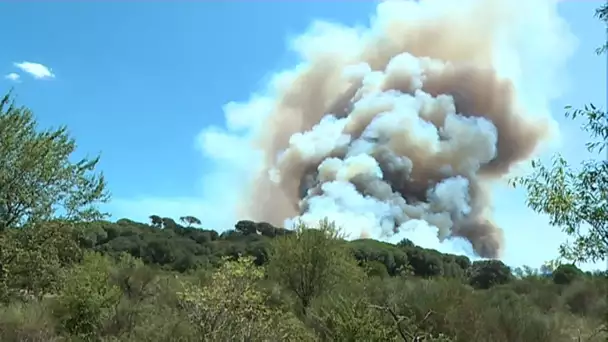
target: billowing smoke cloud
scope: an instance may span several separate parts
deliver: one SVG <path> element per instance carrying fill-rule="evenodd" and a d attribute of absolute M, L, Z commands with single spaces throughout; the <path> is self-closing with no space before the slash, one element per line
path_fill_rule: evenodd
<path fill-rule="evenodd" d="M 493 222 L 489 185 L 505 176 L 516 163 L 528 159 L 542 141 L 554 131 L 554 124 L 547 111 L 547 103 L 556 92 L 557 73 L 565 57 L 555 54 L 570 34 L 555 12 L 555 1 L 478 0 L 444 1 L 387 1 L 379 4 L 369 28 L 351 28 L 323 22 L 314 23 L 310 31 L 293 42 L 303 61 L 296 69 L 280 73 L 272 82 L 271 96 L 256 100 L 251 106 L 263 107 L 263 118 L 257 124 L 255 147 L 263 152 L 263 165 L 253 180 L 247 198 L 240 205 L 241 217 L 289 226 L 299 219 L 313 225 L 325 217 L 334 221 L 353 237 L 366 236 L 382 238 L 418 227 L 437 227 L 438 239 L 463 238 L 470 242 L 476 254 L 483 257 L 499 257 L 504 246 L 502 229 Z M 248 113 L 241 107 L 242 121 Z"/>

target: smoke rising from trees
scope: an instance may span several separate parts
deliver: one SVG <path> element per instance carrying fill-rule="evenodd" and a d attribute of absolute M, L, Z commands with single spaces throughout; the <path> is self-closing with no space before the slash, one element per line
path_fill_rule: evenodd
<path fill-rule="evenodd" d="M 289 226 L 300 220 L 311 225 L 326 217 L 335 222 L 354 238 L 365 237 L 382 238 L 413 229 L 437 229 L 438 239 L 463 238 L 470 242 L 476 254 L 483 257 L 499 258 L 504 247 L 503 230 L 492 219 L 491 185 L 505 177 L 516 163 L 530 159 L 541 143 L 555 134 L 555 123 L 547 111 L 548 101 L 559 92 L 558 73 L 569 52 L 570 32 L 556 12 L 554 1 L 523 2 L 513 1 L 390 1 L 380 2 L 368 28 L 355 28 L 318 21 L 292 44 L 303 60 L 296 68 L 279 73 L 272 81 L 270 95 L 249 105 L 252 112 L 262 106 L 264 114 L 257 124 L 256 149 L 263 151 L 263 165 L 251 182 L 248 196 L 239 205 L 241 217 Z M 246 106 L 239 109 L 240 115 L 252 115 Z"/>

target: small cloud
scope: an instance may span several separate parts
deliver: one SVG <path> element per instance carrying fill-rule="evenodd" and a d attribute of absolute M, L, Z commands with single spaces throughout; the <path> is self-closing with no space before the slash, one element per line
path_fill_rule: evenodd
<path fill-rule="evenodd" d="M 14 63 L 14 66 L 31 75 L 36 79 L 45 79 L 54 78 L 55 76 L 49 67 L 39 63 L 36 63 L 24 61 L 19 63 Z"/>
<path fill-rule="evenodd" d="M 12 80 L 10 81 L 18 82 L 20 79 L 20 75 L 16 73 L 10 73 L 6 75 L 5 74 L 5 79 Z"/>

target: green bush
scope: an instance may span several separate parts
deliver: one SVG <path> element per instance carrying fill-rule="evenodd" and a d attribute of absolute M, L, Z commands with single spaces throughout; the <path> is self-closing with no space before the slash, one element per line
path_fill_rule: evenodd
<path fill-rule="evenodd" d="M 499 260 L 484 260 L 482 261 L 477 261 L 473 263 L 469 270 L 469 281 L 472 286 L 477 289 L 488 289 L 494 286 L 508 283 L 514 278 L 509 267 Z"/>
<path fill-rule="evenodd" d="M 583 276 L 583 272 L 574 265 L 572 264 L 565 264 L 557 267 L 552 273 L 552 278 L 554 283 L 561 285 L 566 285 L 571 283 L 576 280 L 581 278 Z"/>
<path fill-rule="evenodd" d="M 20 230 L 8 229 L 2 233 L 0 292 L 6 305 L 0 307 L 0 341 L 199 341 L 203 338 L 209 341 L 256 339 L 311 341 L 325 340 L 354 341 L 394 341 L 407 340 L 464 342 L 509 341 L 604 341 L 607 336 L 600 328 L 608 307 L 608 279 L 600 274 L 585 274 L 565 265 L 547 277 L 528 267 L 515 278 L 508 267 L 499 261 L 468 262 L 467 258 L 443 254 L 408 244 L 397 246 L 367 239 L 346 242 L 329 222 L 321 222 L 320 229 L 301 227 L 293 233 L 284 233 L 267 225 L 254 223 L 242 224 L 235 233 L 221 235 L 207 231 L 197 232 L 162 219 L 173 229 L 164 230 L 128 220 L 90 223 L 91 231 L 86 235 L 86 223 L 79 224 L 75 231 L 70 224 L 54 222 Z M 197 265 L 184 269 L 177 263 L 183 255 Z"/>
<path fill-rule="evenodd" d="M 87 253 L 84 258 L 83 263 L 69 270 L 62 287 L 55 301 L 55 308 L 54 312 L 63 329 L 70 334 L 86 338 L 91 338 L 99 334 L 105 322 L 112 314 L 119 302 L 122 294 L 119 287 L 110 283 L 110 262 L 107 258 L 95 253 Z"/>
<path fill-rule="evenodd" d="M 56 332 L 56 323 L 51 314 L 50 308 L 44 303 L 35 301 L 27 303 L 15 302 L 7 306 L 0 307 L 0 341 L 7 342 L 57 342 L 65 340 Z"/>

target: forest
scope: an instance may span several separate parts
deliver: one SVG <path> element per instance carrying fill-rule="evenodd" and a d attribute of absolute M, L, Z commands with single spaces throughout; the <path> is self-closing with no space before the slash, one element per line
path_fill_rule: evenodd
<path fill-rule="evenodd" d="M 562 264 L 553 270 L 511 269 L 499 260 L 470 261 L 468 257 L 445 254 L 419 247 L 406 239 L 395 245 L 368 239 L 345 241 L 331 223 L 322 221 L 316 229 L 301 227 L 293 231 L 243 220 L 224 233 L 187 226 L 197 218 L 185 216 L 181 225 L 170 219 L 152 215 L 149 225 L 128 220 L 80 222 L 54 220 L 18 229 L 5 229 L 1 235 L 0 340 L 6 341 L 374 341 L 605 341 L 607 335 L 603 325 L 608 307 L 608 281 L 606 272 L 583 272 L 572 264 Z"/>
<path fill-rule="evenodd" d="M 529 208 L 550 218 L 552 225 L 573 238 L 556 252 L 560 258 L 540 268 L 511 268 L 500 260 L 488 259 L 473 261 L 465 256 L 447 254 L 418 246 L 408 239 L 392 244 L 372 239 L 348 240 L 334 223 L 323 219 L 315 226 L 300 225 L 290 230 L 264 222 L 238 221 L 230 230 L 218 231 L 206 229 L 192 212 L 177 219 L 150 212 L 149 222 L 136 222 L 127 218 L 111 221 L 99 207 L 111 199 L 103 173 L 96 171 L 99 157 L 72 161 L 76 143 L 65 127 L 41 130 L 30 108 L 17 104 L 11 90 L 0 101 L 0 341 L 56 342 L 65 341 L 360 341 L 511 342 L 608 341 L 608 270 L 583 271 L 577 265 L 606 259 L 608 248 L 608 213 L 605 200 L 608 189 L 608 163 L 599 158 L 573 166 L 557 155 L 549 165 L 534 161 L 531 175 L 513 179 L 512 185 L 526 189 Z M 583 121 L 582 128 L 589 136 L 588 149 L 593 153 L 602 154 L 608 137 L 607 113 L 590 103 L 580 109 L 566 108 L 566 117 Z M 606 4 L 595 15 L 606 22 Z M 596 51 L 605 54 L 605 45 Z"/>

